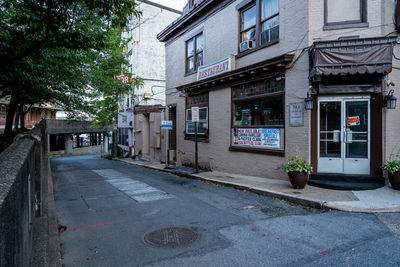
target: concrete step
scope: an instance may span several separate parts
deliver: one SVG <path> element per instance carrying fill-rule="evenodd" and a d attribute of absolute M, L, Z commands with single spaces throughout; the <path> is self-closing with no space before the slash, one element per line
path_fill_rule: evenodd
<path fill-rule="evenodd" d="M 329 180 L 315 180 L 309 179 L 308 184 L 309 185 L 317 187 L 322 188 L 337 190 L 349 190 L 353 191 L 366 190 L 371 190 L 383 187 L 385 185 L 384 183 L 366 182 L 337 181 Z"/>
<path fill-rule="evenodd" d="M 360 183 L 384 183 L 384 178 L 380 176 L 364 175 L 347 174 L 333 173 L 313 173 L 309 175 L 310 180 L 327 181 L 349 182 Z"/>

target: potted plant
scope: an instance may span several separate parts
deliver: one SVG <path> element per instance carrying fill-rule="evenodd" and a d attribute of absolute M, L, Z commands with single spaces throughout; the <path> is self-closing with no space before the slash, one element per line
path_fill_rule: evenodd
<path fill-rule="evenodd" d="M 292 185 L 295 189 L 303 189 L 308 181 L 309 173 L 312 169 L 312 166 L 306 162 L 306 160 L 302 157 L 298 155 L 294 157 L 289 158 L 288 162 L 282 166 L 283 170 L 288 173 L 289 178 Z"/>
<path fill-rule="evenodd" d="M 388 177 L 393 189 L 398 190 L 400 190 L 400 154 L 395 155 L 397 156 L 391 156 L 389 160 L 388 160 L 383 164 L 382 169 L 388 172 Z"/>

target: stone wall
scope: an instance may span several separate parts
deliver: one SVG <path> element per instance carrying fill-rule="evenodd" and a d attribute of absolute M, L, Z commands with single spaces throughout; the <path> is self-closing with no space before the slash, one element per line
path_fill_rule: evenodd
<path fill-rule="evenodd" d="M 51 176 L 48 159 L 47 148 L 47 138 L 45 132 L 45 121 L 42 121 L 36 128 L 27 134 L 17 136 L 13 144 L 0 154 L 0 266 L 61 266 L 59 244 L 58 235 Z"/>

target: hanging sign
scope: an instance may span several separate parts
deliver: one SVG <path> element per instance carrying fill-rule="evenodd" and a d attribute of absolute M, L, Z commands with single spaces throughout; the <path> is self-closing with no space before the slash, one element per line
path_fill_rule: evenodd
<path fill-rule="evenodd" d="M 130 77 L 128 76 L 122 75 L 117 76 L 115 77 L 120 80 L 125 84 L 130 84 Z"/>
<path fill-rule="evenodd" d="M 355 116 L 351 117 L 347 117 L 347 125 L 350 126 L 355 126 L 360 125 L 360 117 L 358 116 Z"/>
<path fill-rule="evenodd" d="M 233 145 L 246 146 L 254 147 L 259 148 L 280 148 L 280 140 L 281 142 L 280 133 L 280 129 L 268 128 L 233 128 Z"/>
<path fill-rule="evenodd" d="M 304 125 L 303 120 L 303 109 L 304 111 L 303 103 L 296 103 L 294 104 L 290 104 L 290 121 L 289 125 L 292 126 L 296 127 L 297 126 L 302 126 Z"/>

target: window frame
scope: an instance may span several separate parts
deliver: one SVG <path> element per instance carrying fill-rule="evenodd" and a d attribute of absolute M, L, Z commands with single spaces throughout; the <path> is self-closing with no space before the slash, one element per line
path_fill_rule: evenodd
<path fill-rule="evenodd" d="M 250 96 L 234 97 L 234 92 L 235 86 L 260 82 L 263 80 L 258 80 L 254 80 L 250 82 L 242 83 L 236 85 L 231 87 L 231 116 L 230 139 L 230 143 L 229 150 L 235 152 L 240 152 L 255 153 L 271 155 L 283 157 L 285 156 L 286 137 L 285 139 L 286 131 L 286 101 L 285 97 L 286 93 L 285 83 L 282 91 L 253 95 Z M 282 116 L 283 120 L 282 124 L 272 125 L 267 125 L 237 126 L 234 125 L 234 104 L 243 101 L 262 99 L 269 99 L 276 98 L 278 97 L 282 97 L 283 104 Z M 265 129 L 271 128 L 280 129 L 281 133 L 281 143 L 283 143 L 282 148 L 277 149 L 275 148 L 265 148 L 249 147 L 234 145 L 232 138 L 233 138 L 232 133 L 234 128 L 267 128 Z M 279 73 L 281 74 L 276 73 L 276 74 L 266 79 L 262 79 L 266 82 L 277 77 L 282 76 L 286 80 L 285 73 Z"/>
<path fill-rule="evenodd" d="M 209 125 L 210 127 L 209 120 L 210 115 L 209 106 L 209 92 L 205 92 L 197 95 L 207 95 L 207 101 L 205 102 L 194 104 L 188 104 L 187 96 L 185 99 L 185 125 L 184 132 L 185 138 L 183 139 L 193 141 L 195 140 L 195 134 L 187 133 L 187 121 L 188 123 L 187 116 L 187 110 L 192 109 L 190 108 L 195 106 L 200 108 L 198 109 L 207 108 L 207 129 L 205 133 L 206 134 L 199 134 L 198 132 L 198 141 L 200 142 L 204 142 L 208 143 L 209 137 L 209 130 L 210 132 Z M 197 96 L 195 95 L 189 95 L 189 97 L 192 97 Z"/>
<path fill-rule="evenodd" d="M 324 23 L 323 30 L 333 30 L 351 28 L 367 27 L 369 26 L 367 14 L 368 13 L 367 0 L 359 0 L 360 2 L 360 20 L 339 21 L 335 22 L 328 22 L 328 0 L 324 0 Z"/>
<path fill-rule="evenodd" d="M 7 109 L 5 105 L 0 105 L 0 120 L 6 120 L 7 114 Z"/>
<path fill-rule="evenodd" d="M 198 68 L 197 63 L 196 65 L 197 59 L 199 54 L 202 53 L 202 61 L 200 65 L 198 66 L 202 66 L 203 65 L 204 51 L 204 37 L 203 32 L 196 32 L 196 34 L 185 40 L 185 75 L 196 73 Z M 200 35 L 202 37 L 203 47 L 201 51 L 201 52 L 198 53 L 197 50 L 197 39 Z M 189 57 L 188 56 L 188 43 L 190 42 L 193 41 L 193 55 Z M 189 59 L 192 58 L 193 56 L 193 62 L 194 66 L 193 70 L 188 70 L 189 63 Z"/>
<path fill-rule="evenodd" d="M 238 13 L 239 18 L 238 27 L 239 36 L 238 39 L 238 48 L 237 46 L 238 51 L 237 58 L 244 56 L 248 54 L 270 46 L 279 43 L 280 37 L 278 35 L 278 39 L 262 44 L 261 43 L 261 32 L 262 24 L 265 22 L 278 16 L 279 18 L 281 9 L 280 4 L 281 0 L 277 0 L 279 3 L 279 11 L 275 14 L 261 21 L 261 0 L 245 0 L 236 6 Z M 240 44 L 242 41 L 242 14 L 249 9 L 254 6 L 256 7 L 256 25 L 255 44 L 255 48 L 242 52 L 240 52 Z M 279 22 L 279 27 L 281 25 Z"/>

